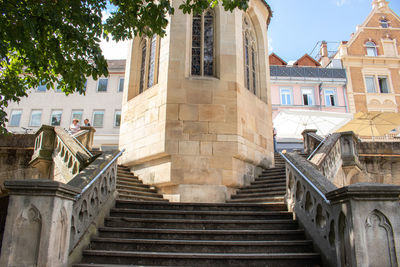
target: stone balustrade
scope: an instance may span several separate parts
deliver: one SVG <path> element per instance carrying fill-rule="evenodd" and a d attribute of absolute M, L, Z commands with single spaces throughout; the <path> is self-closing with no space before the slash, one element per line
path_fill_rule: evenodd
<path fill-rule="evenodd" d="M 309 154 L 311 154 L 319 145 L 323 140 L 324 138 L 316 134 L 317 130 L 313 129 L 306 129 L 302 132 L 304 147 L 304 153 Z"/>
<path fill-rule="evenodd" d="M 123 152 L 117 151 L 113 152 L 105 152 L 71 180 L 68 184 L 61 183 L 57 181 L 45 180 L 8 181 L 4 183 L 10 195 L 10 200 L 0 260 L 0 266 L 68 266 L 78 259 L 83 247 L 88 245 L 90 237 L 101 224 L 111 208 L 114 204 L 116 192 L 117 159 Z"/>
<path fill-rule="evenodd" d="M 117 162 L 116 159 L 122 154 L 118 151 L 115 152 L 105 152 L 101 155 L 84 170 L 72 179 L 68 184 L 81 189 L 81 193 L 77 195 L 76 200 L 73 205 L 73 209 L 71 221 L 71 232 L 70 251 L 74 248 L 81 239 L 90 225 L 93 224 L 93 221 L 104 208 L 109 201 L 115 200 L 116 188 Z"/>
<path fill-rule="evenodd" d="M 377 184 L 354 184 L 346 187 L 338 188 L 333 184 L 320 172 L 316 169 L 314 165 L 295 153 L 288 153 L 283 155 L 286 161 L 286 169 L 287 185 L 286 202 L 290 211 L 294 212 L 296 218 L 305 230 L 307 235 L 313 240 L 322 256 L 324 266 L 398 266 L 400 254 L 400 223 L 397 210 L 399 203 L 400 186 Z"/>
<path fill-rule="evenodd" d="M 90 163 L 94 158 L 87 148 L 91 146 L 89 140 L 93 139 L 89 137 L 93 131 L 85 130 L 85 134 L 82 135 L 87 147 L 86 147 L 78 142 L 63 129 L 64 128 L 44 125 L 36 132 L 34 151 L 30 165 L 36 168 L 41 172 L 41 177 L 67 183 Z"/>

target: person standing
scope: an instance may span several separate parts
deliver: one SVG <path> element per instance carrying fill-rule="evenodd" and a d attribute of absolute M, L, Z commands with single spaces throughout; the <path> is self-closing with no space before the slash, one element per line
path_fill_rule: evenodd
<path fill-rule="evenodd" d="M 87 126 L 91 126 L 88 119 L 86 118 L 84 121 L 84 125 Z"/>
<path fill-rule="evenodd" d="M 72 124 L 70 126 L 70 130 L 72 134 L 74 134 L 80 131 L 79 120 L 77 119 L 73 119 Z"/>

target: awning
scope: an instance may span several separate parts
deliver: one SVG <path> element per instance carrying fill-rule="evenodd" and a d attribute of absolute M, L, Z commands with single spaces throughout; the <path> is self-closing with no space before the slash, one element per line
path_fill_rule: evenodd
<path fill-rule="evenodd" d="M 316 129 L 318 135 L 326 135 L 330 133 L 334 132 L 352 119 L 353 115 L 349 113 L 330 112 L 307 110 L 296 110 L 293 109 L 289 110 L 281 110 L 274 120 L 273 119 L 273 124 L 277 132 L 277 138 L 280 139 L 287 138 L 291 138 L 302 139 L 301 133 L 306 129 Z"/>

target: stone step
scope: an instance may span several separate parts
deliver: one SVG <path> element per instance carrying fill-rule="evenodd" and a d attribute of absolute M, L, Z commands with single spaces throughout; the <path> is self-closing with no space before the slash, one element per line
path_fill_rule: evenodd
<path fill-rule="evenodd" d="M 133 175 L 132 173 L 118 172 L 117 171 L 117 176 L 121 178 L 130 178 L 139 180 L 137 176 Z"/>
<path fill-rule="evenodd" d="M 124 179 L 117 178 L 117 185 L 125 186 L 124 185 L 131 186 L 135 186 L 149 188 L 151 187 L 148 185 L 143 184 L 142 182 L 138 180 L 134 180 Z"/>
<path fill-rule="evenodd" d="M 260 192 L 270 192 L 281 191 L 285 191 L 286 193 L 286 187 L 284 186 L 275 186 L 269 187 L 271 186 L 265 186 L 267 187 L 257 188 L 250 187 L 248 188 L 242 188 L 237 191 L 237 194 L 255 193 Z"/>
<path fill-rule="evenodd" d="M 116 203 L 116 208 L 127 208 L 149 210 L 174 210 L 197 211 L 287 211 L 287 207 L 283 203 L 278 205 L 274 204 L 243 204 L 239 203 L 235 204 L 231 203 L 179 203 L 175 202 L 171 203 L 164 203 L 148 201 L 144 202 L 131 201 L 121 200 L 117 200 Z"/>
<path fill-rule="evenodd" d="M 279 181 L 281 180 L 273 181 L 260 181 L 256 180 L 252 182 L 251 182 L 249 187 L 258 186 L 258 185 L 262 185 L 266 187 L 273 187 L 286 186 L 286 181 Z"/>
<path fill-rule="evenodd" d="M 91 263 L 114 264 L 118 261 L 118 264 L 129 264 L 165 266 L 246 266 L 250 267 L 255 266 L 285 266 L 289 267 L 294 266 L 319 266 L 315 263 L 320 261 L 320 256 L 316 253 L 184 253 L 160 252 L 156 253 L 150 252 L 116 251 L 94 250 L 84 250 L 82 263 Z M 80 265 L 73 265 L 78 267 Z"/>
<path fill-rule="evenodd" d="M 285 177 L 286 179 L 286 174 L 285 172 L 281 172 L 281 173 L 272 174 L 268 173 L 259 175 L 258 178 L 280 178 Z"/>
<path fill-rule="evenodd" d="M 118 195 L 118 200 L 122 200 L 122 199 L 126 200 L 137 201 L 157 201 L 168 202 L 168 200 L 161 198 L 158 197 L 142 196 L 130 194 L 120 193 Z"/>
<path fill-rule="evenodd" d="M 133 190 L 137 191 L 150 192 L 157 193 L 157 190 L 153 188 L 147 186 L 147 187 L 138 186 L 130 185 L 122 185 L 118 183 L 116 187 L 117 187 L 117 189 Z"/>
<path fill-rule="evenodd" d="M 312 242 L 308 240 L 282 241 L 226 241 L 204 240 L 176 240 L 154 239 L 132 239 L 110 238 L 96 237 L 91 241 L 90 248 L 93 250 L 118 251 L 139 251 L 166 252 L 189 253 L 292 253 L 313 252 Z"/>
<path fill-rule="evenodd" d="M 273 168 L 267 169 L 262 171 L 261 174 L 271 174 L 284 173 L 286 172 L 285 167 L 279 167 L 277 168 Z"/>
<path fill-rule="evenodd" d="M 281 179 L 283 180 L 278 179 L 272 180 L 267 180 L 269 179 L 265 180 L 256 178 L 255 180 L 250 183 L 251 185 L 256 184 L 262 184 L 262 183 L 267 185 L 270 184 L 270 185 L 277 184 L 283 184 L 281 183 L 285 184 L 286 183 L 286 179 Z"/>
<path fill-rule="evenodd" d="M 247 211 L 196 211 L 174 210 L 153 210 L 114 208 L 110 212 L 110 216 L 114 217 L 149 218 L 153 218 L 166 219 L 170 218 L 181 219 L 201 219 L 203 220 L 216 219 L 220 220 L 225 219 L 229 220 L 238 219 L 242 220 L 263 219 L 267 220 L 276 219 L 292 219 L 292 213 L 285 211 L 267 211 L 263 212 Z"/>
<path fill-rule="evenodd" d="M 298 240 L 305 239 L 304 229 L 284 230 L 227 230 L 207 230 L 199 229 L 201 230 L 185 229 L 159 229 L 137 228 L 102 227 L 99 230 L 99 237 L 118 238 L 129 238 L 152 239 L 181 240 L 222 240 L 249 241 L 253 240 L 255 241 L 294 240 Z"/>
<path fill-rule="evenodd" d="M 267 178 L 263 177 L 258 177 L 253 181 L 259 181 L 275 183 L 278 182 L 286 182 L 286 176 L 284 177 L 271 177 Z"/>
<path fill-rule="evenodd" d="M 231 199 L 241 199 L 248 198 L 267 197 L 282 197 L 286 194 L 286 190 L 280 190 L 282 191 L 264 192 L 245 193 L 239 193 L 235 195 L 232 195 Z"/>
<path fill-rule="evenodd" d="M 283 196 L 281 197 L 264 197 L 254 198 L 236 199 L 231 199 L 227 201 L 230 203 L 263 203 L 276 204 L 280 204 L 284 203 L 284 198 Z"/>
<path fill-rule="evenodd" d="M 214 220 L 216 219 L 208 220 L 175 219 L 158 219 L 140 218 L 118 217 L 107 217 L 105 220 L 105 226 L 110 227 L 122 227 L 145 228 L 174 229 L 203 229 L 226 230 L 244 230 L 249 229 L 256 230 L 254 229 L 263 230 L 289 230 L 298 229 L 298 225 L 296 221 L 292 220 L 279 219 L 269 220 Z"/>
<path fill-rule="evenodd" d="M 157 193 L 152 192 L 148 191 L 150 192 L 141 191 L 137 190 L 129 189 L 122 188 L 117 191 L 121 194 L 127 195 L 144 196 L 158 198 L 163 198 L 163 196 Z"/>

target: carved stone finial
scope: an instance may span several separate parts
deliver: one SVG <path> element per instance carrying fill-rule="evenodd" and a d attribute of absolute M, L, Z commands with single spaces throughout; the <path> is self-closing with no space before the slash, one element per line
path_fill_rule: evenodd
<path fill-rule="evenodd" d="M 373 9 L 377 9 L 381 11 L 384 9 L 387 9 L 388 7 L 389 2 L 385 0 L 373 0 L 372 5 Z"/>

